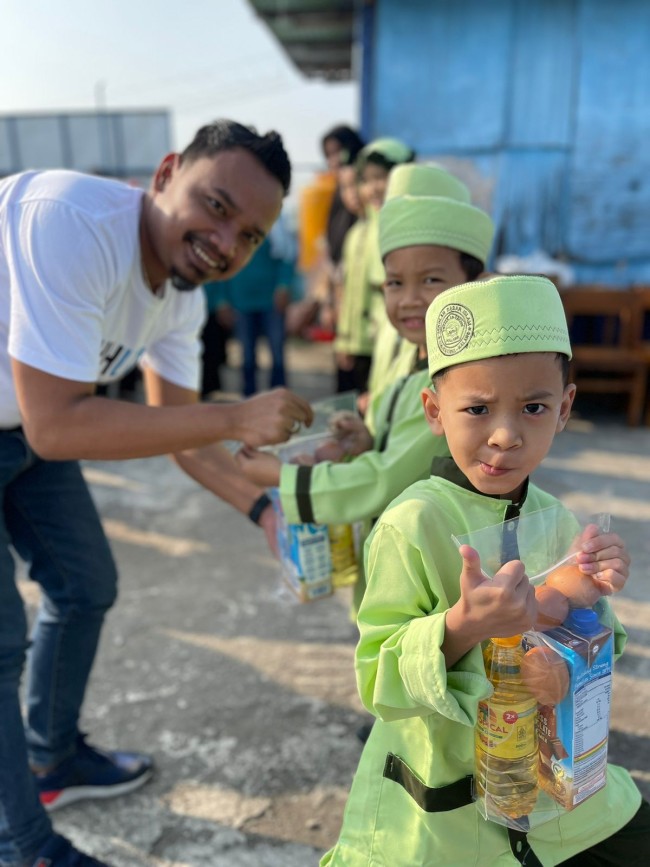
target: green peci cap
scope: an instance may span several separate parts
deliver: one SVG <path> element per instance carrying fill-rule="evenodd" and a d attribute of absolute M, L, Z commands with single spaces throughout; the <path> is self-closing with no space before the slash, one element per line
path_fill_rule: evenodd
<path fill-rule="evenodd" d="M 571 359 L 571 347 L 563 305 L 557 287 L 545 277 L 522 275 L 508 275 L 466 283 L 442 292 L 431 304 L 426 315 L 426 334 L 430 376 L 448 367 L 488 358 L 519 353 L 546 352 L 562 353 Z"/>
<path fill-rule="evenodd" d="M 484 264 L 489 254 L 494 234 L 494 225 L 489 215 L 480 209 L 465 202 L 442 196 L 403 195 L 386 202 L 379 213 L 379 240 L 381 260 L 393 250 L 420 245 L 437 245 L 451 248 L 474 256 Z"/>
<path fill-rule="evenodd" d="M 358 172 L 363 169 L 371 156 L 379 156 L 384 158 L 387 162 L 395 164 L 406 163 L 412 161 L 414 157 L 414 151 L 407 145 L 398 139 L 385 137 L 376 139 L 365 146 L 359 153 L 355 164 Z"/>
<path fill-rule="evenodd" d="M 435 163 L 405 163 L 396 166 L 390 171 L 386 195 L 386 201 L 403 195 L 426 196 L 441 196 L 470 204 L 471 199 L 470 192 L 466 185 L 442 166 Z"/>

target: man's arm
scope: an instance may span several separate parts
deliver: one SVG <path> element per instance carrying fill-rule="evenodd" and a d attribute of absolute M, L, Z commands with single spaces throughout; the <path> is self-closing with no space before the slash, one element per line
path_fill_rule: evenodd
<path fill-rule="evenodd" d="M 206 446 L 178 451 L 171 455 L 174 461 L 192 478 L 240 511 L 247 514 L 254 503 L 265 490 L 247 480 L 239 468 L 233 456 L 227 449 L 218 443 L 212 443 Z M 155 407 L 185 407 L 200 406 L 195 392 L 175 385 L 163 379 L 151 369 L 147 369 L 144 374 L 148 405 Z"/>
<path fill-rule="evenodd" d="M 224 447 L 216 442 L 207 446 L 176 453 L 171 456 L 180 468 L 197 482 L 247 516 L 264 491 L 246 479 L 237 465 L 234 456 Z M 189 406 L 197 403 L 198 398 L 195 392 L 175 385 L 163 379 L 151 369 L 146 369 L 144 376 L 148 405 L 163 407 Z M 270 504 L 260 514 L 257 522 L 264 531 L 270 548 L 277 553 L 276 528 L 274 512 Z"/>
<path fill-rule="evenodd" d="M 253 446 L 282 442 L 288 439 L 296 422 L 311 424 L 312 412 L 307 402 L 285 389 L 278 389 L 242 402 L 228 405 L 199 404 L 195 399 L 179 403 L 152 399 L 150 407 L 94 396 L 94 384 L 62 379 L 12 359 L 13 375 L 24 428 L 31 445 L 42 458 L 55 460 L 76 459 L 116 460 L 177 453 L 190 449 L 199 449 L 221 440 L 237 440 Z"/>

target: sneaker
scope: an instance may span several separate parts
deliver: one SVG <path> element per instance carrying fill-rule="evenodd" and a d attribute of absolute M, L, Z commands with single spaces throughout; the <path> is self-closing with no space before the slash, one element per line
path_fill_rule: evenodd
<path fill-rule="evenodd" d="M 140 787 L 151 777 L 153 764 L 151 757 L 140 753 L 101 751 L 87 744 L 84 735 L 78 735 L 76 752 L 49 773 L 35 775 L 38 790 L 41 802 L 47 811 L 52 811 L 79 800 L 95 798 L 110 798 L 128 793 Z"/>
<path fill-rule="evenodd" d="M 102 862 L 77 850 L 67 839 L 57 834 L 53 834 L 38 853 L 32 867 L 111 867 L 106 862 Z"/>

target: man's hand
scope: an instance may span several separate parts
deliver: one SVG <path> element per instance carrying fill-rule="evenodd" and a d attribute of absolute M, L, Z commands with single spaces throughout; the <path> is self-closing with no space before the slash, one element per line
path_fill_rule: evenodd
<path fill-rule="evenodd" d="M 313 420 L 313 411 L 306 401 L 284 388 L 280 388 L 256 396 L 227 408 L 231 411 L 235 435 L 233 438 L 252 448 L 284 442 L 303 425 L 310 426 Z"/>
<path fill-rule="evenodd" d="M 622 539 L 616 533 L 602 533 L 596 525 L 590 524 L 585 529 L 580 538 L 580 549 L 575 557 L 581 571 L 591 576 L 603 595 L 610 595 L 620 591 L 624 586 L 629 576 L 630 556 Z"/>
<path fill-rule="evenodd" d="M 227 330 L 232 330 L 235 326 L 237 317 L 233 308 L 227 304 L 219 306 L 213 314 L 220 325 Z"/>
<path fill-rule="evenodd" d="M 258 486 L 266 488 L 279 486 L 280 476 L 282 464 L 276 456 L 266 452 L 261 452 L 250 448 L 244 447 L 236 454 L 235 459 L 238 466 L 248 480 Z"/>
<path fill-rule="evenodd" d="M 282 313 L 286 311 L 291 299 L 289 289 L 283 286 L 279 286 L 275 291 L 274 296 L 274 305 L 276 310 Z"/>

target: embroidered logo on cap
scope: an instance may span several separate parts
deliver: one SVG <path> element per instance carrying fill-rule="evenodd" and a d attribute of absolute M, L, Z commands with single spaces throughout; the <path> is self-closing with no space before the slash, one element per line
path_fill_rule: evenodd
<path fill-rule="evenodd" d="M 459 304 L 448 304 L 439 313 L 436 328 L 436 338 L 440 352 L 447 356 L 455 355 L 464 349 L 470 341 L 474 333 L 474 321 L 472 313 L 466 306 Z"/>

